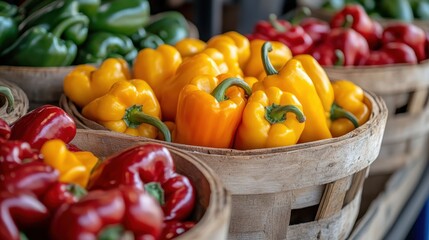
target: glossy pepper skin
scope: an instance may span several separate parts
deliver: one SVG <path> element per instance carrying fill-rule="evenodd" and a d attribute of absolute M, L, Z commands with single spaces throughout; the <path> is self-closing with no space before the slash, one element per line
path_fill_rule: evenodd
<path fill-rule="evenodd" d="M 401 19 L 401 20 L 409 22 L 413 20 L 414 19 L 413 14 L 413 12 L 410 3 L 412 1 L 400 0 L 381 0 L 378 5 L 379 5 L 379 10 L 382 15 L 389 18 Z"/>
<path fill-rule="evenodd" d="M 169 129 L 161 122 L 161 111 L 159 103 L 154 93 L 149 85 L 145 81 L 137 79 L 126 81 L 119 81 L 112 86 L 108 93 L 88 103 L 82 110 L 83 116 L 99 123 L 105 127 L 113 131 L 124 133 L 135 136 L 142 136 L 150 138 L 156 138 L 158 134 L 158 129 L 164 135 L 167 141 L 171 141 Z"/>
<path fill-rule="evenodd" d="M 397 42 L 390 42 L 384 45 L 383 45 L 381 49 L 377 51 L 372 51 L 370 55 L 366 61 L 365 60 L 365 65 L 383 65 L 401 63 L 417 64 L 418 62 L 416 55 L 413 49 L 407 45 L 403 43 Z"/>
<path fill-rule="evenodd" d="M 147 48 L 139 51 L 134 63 L 133 68 L 133 74 L 135 78 L 144 80 L 150 85 L 154 92 L 157 97 L 159 97 L 161 89 L 165 83 L 166 79 L 173 77 L 177 69 L 182 62 L 182 58 L 179 51 L 175 47 L 165 44 L 160 46 L 156 49 Z"/>
<path fill-rule="evenodd" d="M 246 98 L 238 91 L 227 92 L 228 87 L 237 86 L 245 90 L 246 95 L 250 96 L 252 93 L 251 88 L 242 79 L 238 78 L 217 79 L 216 77 L 210 77 L 202 75 L 195 78 L 181 90 L 177 107 L 176 124 L 176 130 L 174 138 L 175 142 L 192 145 L 219 148 L 232 148 L 235 134 L 241 119 L 243 110 L 246 104 Z"/>
<path fill-rule="evenodd" d="M 161 234 L 162 228 L 163 214 L 161 208 L 151 196 L 140 189 L 130 186 L 122 186 L 120 187 L 105 191 L 98 190 L 90 192 L 78 202 L 70 205 L 63 205 L 58 211 L 52 222 L 50 230 L 52 239 L 120 239 L 127 231 L 134 235 L 134 239 L 158 239 Z"/>
<path fill-rule="evenodd" d="M 409 23 L 397 23 L 387 26 L 384 30 L 382 36 L 382 41 L 384 45 L 390 42 L 399 42 L 404 43 L 411 47 L 415 51 L 418 61 L 421 61 L 427 58 L 426 52 L 426 35 L 424 30 L 417 26 Z"/>
<path fill-rule="evenodd" d="M 381 38 L 382 30 L 381 26 L 377 26 L 378 23 L 372 20 L 365 11 L 365 10 L 361 5 L 355 4 L 351 4 L 345 6 L 342 10 L 338 11 L 332 18 L 330 24 L 332 28 L 340 28 L 348 25 L 357 32 L 361 34 L 366 40 L 368 44 L 371 49 L 376 49 L 380 43 Z"/>
<path fill-rule="evenodd" d="M 62 141 L 58 139 L 54 139 L 48 141 L 44 143 L 40 151 L 43 156 L 43 161 L 48 165 L 58 170 L 60 174 L 59 181 L 66 183 L 74 183 L 79 185 L 82 187 L 86 187 L 88 181 L 90 176 L 91 171 L 98 162 L 98 158 L 90 152 L 72 152 L 68 150 L 66 144 Z"/>
<path fill-rule="evenodd" d="M 330 138 L 332 137 L 328 125 L 322 102 L 319 97 L 312 81 L 304 69 L 300 61 L 293 59 L 289 60 L 286 65 L 282 67 L 280 71 L 275 70 L 273 66 L 270 62 L 267 56 L 268 52 L 271 48 L 269 41 L 263 45 L 262 54 L 267 77 L 253 86 L 253 91 L 266 89 L 272 86 L 277 87 L 286 92 L 289 92 L 297 97 L 303 108 L 306 119 L 305 127 L 298 142 L 307 142 Z"/>
<path fill-rule="evenodd" d="M 354 66 L 363 65 L 365 61 L 369 54 L 369 47 L 367 42 L 364 37 L 352 29 L 334 28 L 327 37 L 325 41 L 316 49 L 312 52 L 312 56 L 323 66 L 330 66 L 334 65 L 347 66 Z M 341 53 L 341 55 L 336 54 L 339 50 Z"/>
<path fill-rule="evenodd" d="M 106 190 L 115 188 L 121 185 L 133 186 L 139 189 L 148 191 L 159 200 L 164 213 L 164 219 L 165 221 L 186 219 L 192 211 L 196 200 L 194 188 L 188 178 L 176 172 L 174 162 L 168 149 L 159 144 L 145 144 L 131 147 L 104 160 L 96 169 L 92 175 L 88 187 L 90 191 L 99 189 Z"/>
<path fill-rule="evenodd" d="M 249 99 L 244 110 L 242 119 L 237 131 L 234 144 L 234 148 L 243 150 L 250 149 L 277 147 L 292 145 L 297 143 L 305 126 L 305 117 L 303 113 L 301 105 L 296 97 L 290 93 L 283 91 L 276 87 L 270 87 L 264 91 L 255 91 Z M 255 132 L 254 129 L 260 129 Z"/>
<path fill-rule="evenodd" d="M 127 36 L 130 36 L 136 32 L 142 27 L 148 23 L 150 14 L 150 6 L 148 0 L 130 0 L 126 1 L 118 0 L 111 0 L 107 1 L 102 1 L 100 6 L 97 11 L 96 15 L 90 18 L 90 31 L 104 31 L 117 34 L 123 34 Z"/>
<path fill-rule="evenodd" d="M 265 42 L 264 40 L 256 39 L 250 41 L 250 56 L 243 70 L 245 76 L 250 76 L 258 78 L 262 73 L 265 73 L 264 66 L 262 60 L 262 56 L 261 51 L 262 47 Z M 270 60 L 273 66 L 277 69 L 279 69 L 284 66 L 285 63 L 292 58 L 292 53 L 290 49 L 284 44 L 280 42 L 274 41 L 270 41 L 273 50 L 268 54 Z"/>
<path fill-rule="evenodd" d="M 24 19 L 20 26 L 22 29 L 20 30 L 26 30 L 32 27 L 37 26 L 41 26 L 48 31 L 53 31 L 56 27 L 58 22 L 64 21 L 68 19 L 74 19 L 78 18 L 83 20 L 82 21 L 76 22 L 66 27 L 61 37 L 65 40 L 71 41 L 78 45 L 82 44 L 86 40 L 88 33 L 88 29 L 89 19 L 86 15 L 82 14 L 79 10 L 79 2 L 72 0 L 62 0 L 60 1 L 55 1 L 48 5 L 39 9 L 28 16 Z"/>
<path fill-rule="evenodd" d="M 243 69 L 250 57 L 250 42 L 247 37 L 235 31 L 231 31 L 221 34 L 230 38 L 234 41 L 237 48 L 239 66 Z"/>
<path fill-rule="evenodd" d="M 207 44 L 207 43 L 199 39 L 193 38 L 184 38 L 176 43 L 174 46 L 180 54 L 182 58 L 184 58 L 189 57 L 201 52 L 206 48 Z"/>
<path fill-rule="evenodd" d="M 325 21 L 315 18 L 308 17 L 308 18 L 303 19 L 299 24 L 303 29 L 311 38 L 313 41 L 313 45 L 317 45 L 323 41 L 329 33 L 331 30 L 329 23 Z"/>
<path fill-rule="evenodd" d="M 232 74 L 236 74 L 242 76 L 243 76 L 243 72 L 239 64 L 239 50 L 233 39 L 225 35 L 217 35 L 211 38 L 210 38 L 208 42 L 207 43 L 207 48 L 214 48 L 218 50 L 223 54 L 225 63 L 228 67 L 228 72 Z"/>
<path fill-rule="evenodd" d="M 13 140 L 19 140 L 28 142 L 32 148 L 40 149 L 45 142 L 52 139 L 60 139 L 66 143 L 68 143 L 73 139 L 76 134 L 76 126 L 74 120 L 62 109 L 56 106 L 50 105 L 44 105 L 37 108 L 28 113 L 13 123 L 11 127 L 12 132 L 10 139 Z"/>
<path fill-rule="evenodd" d="M 176 116 L 178 99 L 181 89 L 191 81 L 195 77 L 201 75 L 216 76 L 220 74 L 220 71 L 215 61 L 205 53 L 200 53 L 195 55 L 184 60 L 177 70 L 174 76 L 165 80 L 165 81 L 160 92 L 159 100 L 161 107 L 163 120 L 174 121 Z"/>
<path fill-rule="evenodd" d="M 18 9 L 17 6 L 8 3 L 4 1 L 1 1 L 0 4 L 0 40 L 0 52 L 4 49 L 6 48 L 18 38 L 19 32 L 18 26 L 19 20 L 16 15 L 18 13 Z"/>
<path fill-rule="evenodd" d="M 4 119 L 0 118 L 0 138 L 7 139 L 9 139 L 11 134 L 11 129 L 7 122 Z"/>
<path fill-rule="evenodd" d="M 107 93 L 113 84 L 118 81 L 130 79 L 130 73 L 128 65 L 126 61 L 120 58 L 116 59 L 114 58 L 110 58 L 103 61 L 101 65 L 98 68 L 91 65 L 80 65 L 75 67 L 72 71 L 68 73 L 64 79 L 63 86 L 65 95 L 73 101 L 77 105 L 81 108 L 93 100 Z"/>
<path fill-rule="evenodd" d="M 196 223 L 194 222 L 188 221 L 184 222 L 174 221 L 167 221 L 163 223 L 163 230 L 161 235 L 161 239 L 166 240 L 173 239 L 177 237 L 194 227 Z"/>
<path fill-rule="evenodd" d="M 370 115 L 370 111 L 369 107 L 365 104 L 364 99 L 364 94 L 363 90 L 352 82 L 345 80 L 339 80 L 332 83 L 335 95 L 335 103 L 342 108 L 355 116 L 357 120 L 357 125 L 352 123 L 349 119 L 340 116 L 336 119 L 333 119 L 330 129 L 331 133 L 335 137 L 341 136 L 353 130 L 358 126 L 360 126 L 368 120 Z"/>
<path fill-rule="evenodd" d="M 26 16 L 29 16 L 43 8 L 48 7 L 46 6 L 52 7 L 52 4 L 58 4 L 52 2 L 60 2 L 57 0 L 27 0 L 22 2 L 19 6 L 20 9 L 24 12 Z M 76 0 L 74 1 L 78 2 L 79 8 L 78 6 L 79 12 L 81 12 L 87 16 L 92 16 L 96 14 L 97 10 L 99 7 L 101 0 Z"/>
<path fill-rule="evenodd" d="M 271 19 L 269 20 L 271 21 L 262 20 L 258 21 L 255 25 L 253 31 L 253 32 L 250 37 L 252 40 L 259 36 L 268 38 L 266 39 L 261 39 L 264 40 L 271 40 L 278 34 L 276 28 L 274 28 Z M 282 19 L 277 19 L 277 23 L 280 27 L 281 28 L 288 29 L 291 27 L 291 23 L 287 21 Z M 255 39 L 259 39 L 261 38 L 257 38 Z"/>
<path fill-rule="evenodd" d="M 134 45 L 138 50 L 148 48 L 157 49 L 160 45 L 164 44 L 164 42 L 158 35 L 151 33 L 147 32 L 144 28 L 140 28 L 137 32 L 130 36 L 131 39 Z"/>
<path fill-rule="evenodd" d="M 71 204 L 77 202 L 81 198 L 87 194 L 86 190 L 82 188 L 75 184 L 71 184 L 60 182 L 56 182 L 51 184 L 46 192 L 42 198 L 42 202 L 47 208 L 51 214 L 56 212 L 63 204 Z"/>
<path fill-rule="evenodd" d="M 74 60 L 77 53 L 77 46 L 71 41 L 60 38 L 67 27 L 71 26 L 77 23 L 83 23 L 88 20 L 83 16 L 79 17 L 69 18 L 61 22 L 50 32 L 46 30 L 43 26 L 36 26 L 27 30 L 9 47 L 2 52 L 0 58 L 3 64 L 17 66 L 31 66 L 40 67 L 63 66 L 69 66 Z"/>
<path fill-rule="evenodd" d="M 124 58 L 131 65 L 137 54 L 137 50 L 133 44 L 132 40 L 128 37 L 124 35 L 111 33 L 107 32 L 94 32 L 89 35 L 83 46 L 79 48 L 78 57 L 77 55 L 76 62 L 78 64 L 84 64 L 89 63 L 100 64 L 105 60 L 109 58 Z"/>
<path fill-rule="evenodd" d="M 23 161 L 35 161 L 40 160 L 39 153 L 37 150 L 31 148 L 29 143 L 17 140 L 14 141 L 0 138 L 0 174 L 9 172 L 14 168 L 23 163 Z"/>
<path fill-rule="evenodd" d="M 5 96 L 3 97 L 7 100 L 6 105 L 7 103 L 6 113 L 10 113 L 14 110 L 15 104 L 15 100 L 13 95 L 11 89 L 5 86 L 0 86 L 0 96 Z M 5 120 L 2 119 L 5 123 L 6 124 Z"/>
<path fill-rule="evenodd" d="M 0 193 L 0 207 L 2 210 L 0 217 L 0 239 L 17 240 L 22 240 L 20 232 L 20 228 L 33 227 L 39 225 L 47 219 L 49 215 L 48 210 L 35 196 L 30 193 L 22 192 L 15 192 L 13 193 L 4 191 Z"/>
<path fill-rule="evenodd" d="M 154 34 L 158 36 L 163 40 L 165 44 L 174 45 L 179 41 L 189 36 L 188 25 L 186 18 L 178 11 L 164 11 L 164 12 L 157 14 L 155 18 L 150 21 L 148 25 L 145 26 L 145 30 L 150 33 Z"/>

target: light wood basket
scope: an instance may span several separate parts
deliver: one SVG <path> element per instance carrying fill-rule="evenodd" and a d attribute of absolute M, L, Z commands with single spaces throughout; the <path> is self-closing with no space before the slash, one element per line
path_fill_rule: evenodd
<path fill-rule="evenodd" d="M 14 110 L 8 114 L 6 110 L 9 104 L 3 96 L 0 96 L 0 118 L 4 119 L 8 124 L 11 124 L 26 114 L 29 108 L 29 101 L 26 95 L 22 89 L 15 84 L 11 82 L 4 80 L 0 78 L 0 86 L 4 86 L 8 87 L 11 91 L 14 98 Z"/>
<path fill-rule="evenodd" d="M 175 163 L 176 171 L 188 177 L 196 188 L 197 196 L 196 206 L 194 210 L 192 219 L 199 222 L 190 230 L 176 239 L 185 240 L 205 239 L 210 240 L 218 240 L 227 239 L 228 227 L 229 227 L 231 208 L 231 197 L 218 177 L 208 166 L 199 159 L 190 154 L 171 146 L 166 146 L 169 150 Z M 76 137 L 71 142 L 83 150 L 90 151 L 100 158 L 109 156 L 132 146 L 146 144 L 132 139 L 113 136 L 107 132 L 77 129 Z"/>
<path fill-rule="evenodd" d="M 351 230 L 358 214 L 362 185 L 370 165 L 378 156 L 387 117 L 387 109 L 382 99 L 370 93 L 366 93 L 366 104 L 372 108 L 371 118 L 363 125 L 351 132 L 341 137 L 284 147 L 243 151 L 231 149 L 218 149 L 170 143 L 122 134 L 104 130 L 91 130 L 102 132 L 108 135 L 123 139 L 119 144 L 126 144 L 125 138 L 131 141 L 158 141 L 185 150 L 202 160 L 218 174 L 232 195 L 232 210 L 229 239 L 343 239 L 347 237 Z M 79 126 L 86 128 L 95 127 L 87 124 L 89 120 L 80 115 L 73 103 L 63 96 L 59 104 L 73 116 Z"/>
<path fill-rule="evenodd" d="M 355 67 L 323 67 L 331 80 L 342 79 L 347 79 L 354 82 L 363 88 L 372 92 L 383 98 L 386 103 L 389 113 L 385 132 L 379 157 L 371 167 L 371 174 L 391 173 L 403 167 L 408 162 L 423 155 L 427 155 L 427 137 L 429 130 L 429 107 L 428 103 L 429 95 L 429 59 L 421 63 L 413 65 L 401 64 L 379 67 L 381 66 Z"/>

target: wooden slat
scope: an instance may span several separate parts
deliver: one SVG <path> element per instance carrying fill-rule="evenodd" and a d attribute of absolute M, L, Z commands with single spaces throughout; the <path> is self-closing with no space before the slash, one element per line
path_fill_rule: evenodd
<path fill-rule="evenodd" d="M 346 194 L 344 201 L 344 205 L 346 205 L 352 201 L 356 196 L 357 193 L 361 190 L 365 179 L 368 173 L 369 169 L 369 167 L 365 169 L 364 169 L 357 173 L 353 175 L 352 183 L 349 189 Z"/>
<path fill-rule="evenodd" d="M 410 100 L 409 106 L 408 110 L 409 114 L 414 114 L 419 113 L 423 111 L 423 108 L 427 98 L 428 92 L 428 90 L 426 89 L 420 89 L 415 92 L 414 92 L 413 96 Z"/>
<path fill-rule="evenodd" d="M 327 184 L 320 204 L 318 210 L 316 217 L 316 220 L 318 220 L 331 217 L 336 213 L 340 211 L 343 206 L 345 194 L 351 180 L 351 177 L 346 177 L 331 183 Z"/>

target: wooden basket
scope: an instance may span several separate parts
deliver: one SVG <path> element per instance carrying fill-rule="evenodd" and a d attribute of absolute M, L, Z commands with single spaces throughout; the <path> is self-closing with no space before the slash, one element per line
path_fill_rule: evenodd
<path fill-rule="evenodd" d="M 354 82 L 363 88 L 372 92 L 383 98 L 386 103 L 389 114 L 379 158 L 374 163 L 371 167 L 371 174 L 391 173 L 405 165 L 409 161 L 426 153 L 427 149 L 427 136 L 429 129 L 429 107 L 428 103 L 429 93 L 429 59 L 421 63 L 413 65 L 402 64 L 387 66 L 349 67 L 324 67 L 328 75 L 332 79 L 347 79 Z"/>
<path fill-rule="evenodd" d="M 91 130 L 101 133 L 123 139 L 117 144 L 126 145 L 128 141 L 156 141 L 176 147 L 191 153 L 209 165 L 220 177 L 232 195 L 232 211 L 229 235 L 230 239 L 344 239 L 350 233 L 358 212 L 362 185 L 369 166 L 378 156 L 387 116 L 387 109 L 382 99 L 368 92 L 365 101 L 372 110 L 371 116 L 367 123 L 347 134 L 341 137 L 284 147 L 243 151 L 231 149 L 219 149 L 169 143 L 102 130 Z M 60 104 L 68 111 L 74 107 L 64 96 Z M 82 120 L 82 116 L 78 117 L 73 112 L 69 112 L 81 126 L 88 128 Z"/>
<path fill-rule="evenodd" d="M 197 193 L 197 200 L 195 209 L 193 215 L 193 219 L 199 222 L 191 230 L 175 239 L 188 240 L 200 239 L 215 240 L 227 239 L 228 228 L 230 220 L 231 204 L 231 197 L 224 187 L 217 175 L 205 164 L 195 157 L 185 152 L 170 146 L 166 146 L 172 155 L 174 160 L 177 172 L 189 177 L 196 189 Z M 124 139 L 111 136 L 102 132 L 99 132 L 77 129 L 77 135 L 71 142 L 83 150 L 91 151 L 97 156 L 103 158 L 135 145 L 144 143 L 138 142 L 131 139 Z"/>
<path fill-rule="evenodd" d="M 0 78 L 0 86 L 4 86 L 9 87 L 11 91 L 14 98 L 14 110 L 8 114 L 6 110 L 7 108 L 9 103 L 7 103 L 5 99 L 2 97 L 0 97 L 0 118 L 4 119 L 8 124 L 11 124 L 26 114 L 29 108 L 29 101 L 26 95 L 23 90 L 13 83 L 8 81 L 6 81 Z"/>
<path fill-rule="evenodd" d="M 425 169 L 427 162 L 427 156 L 421 156 L 420 158 L 416 158 L 409 162 L 401 169 L 392 174 L 379 175 L 369 176 L 364 185 L 362 199 L 361 212 L 356 224 L 349 238 L 355 240 L 378 239 L 382 239 L 391 227 L 404 205 L 417 185 Z"/>

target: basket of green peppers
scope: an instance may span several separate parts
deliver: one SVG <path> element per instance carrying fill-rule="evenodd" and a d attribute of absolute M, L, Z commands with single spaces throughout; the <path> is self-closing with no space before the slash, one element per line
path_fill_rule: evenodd
<path fill-rule="evenodd" d="M 185 37 L 198 37 L 198 33 L 181 13 L 175 11 L 165 12 L 155 15 L 150 15 L 150 5 L 148 0 L 129 0 L 125 1 L 117 0 L 27 0 L 19 6 L 9 4 L 5 1 L 0 1 L 0 77 L 13 81 L 25 91 L 31 102 L 48 103 L 57 102 L 61 94 L 63 78 L 75 65 L 84 64 L 91 64 L 98 65 L 104 60 L 111 57 L 123 57 L 131 66 L 139 50 L 148 47 L 155 48 L 162 44 L 172 44 Z"/>

